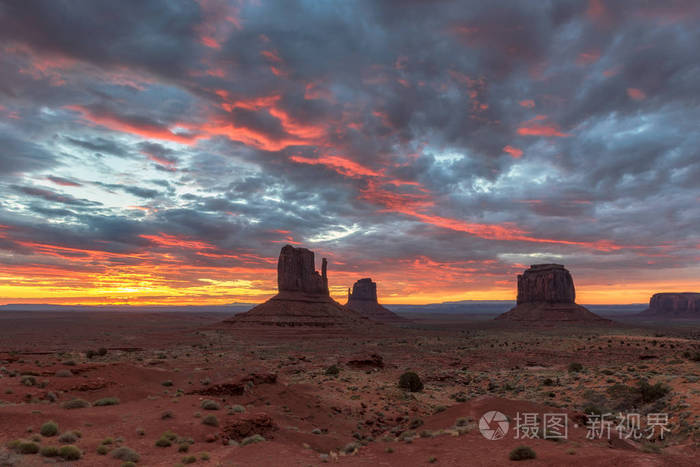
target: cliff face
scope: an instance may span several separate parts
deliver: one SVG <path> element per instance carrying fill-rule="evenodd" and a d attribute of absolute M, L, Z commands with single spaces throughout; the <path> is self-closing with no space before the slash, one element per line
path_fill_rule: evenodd
<path fill-rule="evenodd" d="M 545 325 L 566 322 L 599 321 L 604 322 L 610 321 L 598 316 L 581 306 L 575 303 L 575 290 L 572 276 L 564 266 L 556 264 L 533 265 L 522 274 L 517 277 L 517 306 L 495 319 L 541 324 Z"/>
<path fill-rule="evenodd" d="M 562 265 L 554 264 L 542 264 L 538 265 L 533 265 L 521 275 L 518 275 L 518 289 L 517 304 L 542 302 L 553 303 L 566 303 L 571 304 L 575 303 L 575 290 L 573 280 L 569 272 Z"/>
<path fill-rule="evenodd" d="M 324 257 L 322 261 L 322 274 L 320 275 L 315 269 L 315 256 L 313 252 L 304 248 L 296 248 L 287 244 L 281 251 L 278 262 L 278 292 L 300 292 L 313 295 L 329 295 L 327 275 L 327 262 Z"/>
<path fill-rule="evenodd" d="M 670 317 L 689 318 L 700 318 L 700 293 L 684 292 L 686 293 L 659 293 L 655 294 L 651 297 L 649 307 L 643 314 L 654 315 Z"/>
<path fill-rule="evenodd" d="M 350 309 L 355 311 L 360 314 L 376 321 L 387 322 L 394 322 L 403 321 L 405 320 L 378 303 L 377 294 L 377 284 L 370 278 L 364 278 L 357 281 L 353 286 L 352 291 L 348 290 L 348 301 L 345 306 Z"/>

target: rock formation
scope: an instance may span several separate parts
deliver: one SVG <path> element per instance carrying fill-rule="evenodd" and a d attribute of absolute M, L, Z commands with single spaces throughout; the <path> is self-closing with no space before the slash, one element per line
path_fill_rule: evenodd
<path fill-rule="evenodd" d="M 345 306 L 355 311 L 360 314 L 376 321 L 387 322 L 399 322 L 405 320 L 378 303 L 377 294 L 377 284 L 369 278 L 364 278 L 357 281 L 353 286 L 352 291 L 348 288 L 348 300 Z"/>
<path fill-rule="evenodd" d="M 325 257 L 322 261 L 322 270 L 320 275 L 315 269 L 315 257 L 313 252 L 307 249 L 286 245 L 281 250 L 278 262 L 278 295 L 244 313 L 238 314 L 226 321 L 230 324 L 241 325 L 305 326 L 322 327 L 352 325 L 367 323 L 366 318 L 342 306 L 330 297 L 327 276 L 327 262 Z"/>
<path fill-rule="evenodd" d="M 495 318 L 501 320 L 535 322 L 541 324 L 547 324 L 551 322 L 592 321 L 604 322 L 609 321 L 591 312 L 587 309 L 575 303 L 575 290 L 573 280 L 568 270 L 563 265 L 553 264 L 540 264 L 532 266 L 522 274 L 518 275 L 517 294 L 517 306 Z"/>
<path fill-rule="evenodd" d="M 656 316 L 668 318 L 695 318 L 700 319 L 700 293 L 686 292 L 682 293 L 659 293 L 655 294 L 651 297 L 648 309 L 641 313 L 643 316 Z"/>

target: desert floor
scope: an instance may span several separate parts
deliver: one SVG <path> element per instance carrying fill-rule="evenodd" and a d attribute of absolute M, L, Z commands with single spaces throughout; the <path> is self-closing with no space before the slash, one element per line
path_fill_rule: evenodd
<path fill-rule="evenodd" d="M 54 462 L 62 465 L 127 466 L 130 459 L 147 466 L 204 465 L 398 465 L 519 465 L 508 458 L 513 449 L 524 444 L 537 455 L 525 465 L 698 465 L 700 438 L 700 324 L 622 323 L 599 327 L 525 328 L 493 322 L 490 316 L 419 316 L 402 326 L 379 325 L 353 329 L 240 329 L 220 323 L 226 314 L 102 312 L 0 312 L 0 465 L 34 466 Z M 640 414 L 642 437 L 636 441 L 630 430 L 617 431 L 613 423 L 611 436 L 591 436 L 587 413 Z M 481 416 L 492 409 L 506 414 L 510 430 L 502 440 L 487 440 L 478 428 Z M 568 416 L 567 439 L 544 439 L 543 416 L 554 413 Z M 398 387 L 399 377 L 408 370 L 420 375 L 424 388 L 413 393 Z M 664 439 L 647 429 L 649 413 L 669 414 Z M 515 439 L 525 424 L 525 414 L 538 414 L 536 439 Z M 65 460 L 72 452 L 52 449 L 73 444 L 81 460 Z"/>

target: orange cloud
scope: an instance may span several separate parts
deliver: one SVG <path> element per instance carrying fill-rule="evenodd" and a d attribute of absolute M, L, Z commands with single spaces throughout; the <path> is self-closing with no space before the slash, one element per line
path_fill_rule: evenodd
<path fill-rule="evenodd" d="M 84 118 L 93 123 L 110 129 L 143 137 L 149 139 L 154 139 L 165 140 L 188 145 L 195 143 L 197 139 L 203 138 L 202 134 L 189 134 L 177 133 L 171 129 L 153 124 L 129 122 L 115 115 L 105 112 L 97 112 L 79 105 L 66 106 L 67 109 L 81 113 Z"/>
<path fill-rule="evenodd" d="M 557 125 L 551 124 L 536 123 L 536 121 L 541 121 L 547 118 L 545 115 L 538 115 L 532 119 L 521 124 L 521 126 L 517 129 L 517 133 L 521 135 L 534 136 L 559 137 L 568 137 L 572 135 L 560 131 Z"/>
<path fill-rule="evenodd" d="M 161 232 L 157 235 L 140 235 L 140 237 L 148 240 L 157 245 L 162 246 L 182 248 L 199 250 L 216 249 L 213 245 L 205 242 L 185 239 L 185 238 L 167 234 Z"/>
<path fill-rule="evenodd" d="M 634 100 L 640 101 L 646 99 L 646 94 L 641 90 L 637 88 L 627 88 L 626 92 L 629 97 Z"/>
<path fill-rule="evenodd" d="M 509 154 L 514 158 L 518 158 L 522 156 L 523 152 L 521 149 L 516 148 L 509 145 L 508 145 L 503 148 L 503 151 Z"/>
<path fill-rule="evenodd" d="M 351 160 L 337 156 L 323 156 L 316 159 L 299 156 L 291 156 L 290 159 L 295 162 L 300 163 L 314 165 L 323 165 L 332 169 L 345 176 L 352 177 L 363 177 L 367 176 L 372 177 L 377 177 L 382 175 L 381 172 L 377 172 Z"/>
<path fill-rule="evenodd" d="M 523 107 L 529 108 L 533 108 L 535 107 L 535 103 L 534 100 L 530 99 L 526 99 L 519 102 L 519 105 Z"/>
<path fill-rule="evenodd" d="M 200 42 L 206 46 L 212 48 L 216 49 L 220 49 L 222 45 L 218 43 L 214 38 L 207 36 L 203 36 L 201 37 L 200 38 Z"/>

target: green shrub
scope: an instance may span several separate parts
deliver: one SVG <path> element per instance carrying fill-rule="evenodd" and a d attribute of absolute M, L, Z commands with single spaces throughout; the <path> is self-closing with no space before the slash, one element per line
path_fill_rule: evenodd
<path fill-rule="evenodd" d="M 201 454 L 200 452 L 200 459 L 205 461 L 210 460 L 210 454 L 206 452 L 202 452 Z"/>
<path fill-rule="evenodd" d="M 536 455 L 535 451 L 531 448 L 526 446 L 519 446 L 512 450 L 509 455 L 509 459 L 515 461 L 525 460 L 530 459 L 535 459 Z"/>
<path fill-rule="evenodd" d="M 105 455 L 109 452 L 109 448 L 105 445 L 103 444 L 99 446 L 98 447 L 96 451 L 99 455 Z"/>
<path fill-rule="evenodd" d="M 98 400 L 93 403 L 93 406 L 108 406 L 117 405 L 120 403 L 119 399 L 118 399 L 114 397 L 106 397 L 108 398 L 103 398 Z"/>
<path fill-rule="evenodd" d="M 662 383 L 658 382 L 652 386 L 647 380 L 640 380 L 637 389 L 640 395 L 642 402 L 647 403 L 653 402 L 666 396 L 670 391 L 670 387 Z"/>
<path fill-rule="evenodd" d="M 256 443 L 265 441 L 265 438 L 258 434 L 254 434 L 254 435 L 244 438 L 241 442 L 241 446 L 245 446 Z"/>
<path fill-rule="evenodd" d="M 136 465 L 135 463 L 131 461 L 127 461 L 127 462 L 122 463 L 120 467 L 136 467 Z"/>
<path fill-rule="evenodd" d="M 331 376 L 335 376 L 339 375 L 340 371 L 340 370 L 336 365 L 332 365 L 326 369 L 325 374 L 326 375 Z"/>
<path fill-rule="evenodd" d="M 419 376 L 414 372 L 405 372 L 400 376 L 398 386 L 411 392 L 417 392 L 422 390 L 424 386 Z"/>
<path fill-rule="evenodd" d="M 67 401 L 62 404 L 62 407 L 66 409 L 77 409 L 90 407 L 90 403 L 89 402 L 82 399 L 72 399 L 74 400 Z"/>
<path fill-rule="evenodd" d="M 231 411 L 234 413 L 245 413 L 246 410 L 245 409 L 242 405 L 234 405 L 233 407 L 232 405 Z"/>
<path fill-rule="evenodd" d="M 51 437 L 57 435 L 59 431 L 57 422 L 51 421 L 50 421 L 43 424 L 40 429 L 40 434 L 45 437 Z"/>
<path fill-rule="evenodd" d="M 57 457 L 59 454 L 59 450 L 57 447 L 51 446 L 45 446 L 40 448 L 40 455 L 44 457 Z"/>
<path fill-rule="evenodd" d="M 166 437 L 164 436 L 160 438 L 155 442 L 155 446 L 160 447 L 168 447 L 172 445 L 172 442 Z"/>
<path fill-rule="evenodd" d="M 59 442 L 69 444 L 75 443 L 81 436 L 80 436 L 79 432 L 73 431 L 67 431 L 62 434 L 59 438 Z"/>
<path fill-rule="evenodd" d="M 124 446 L 115 449 L 111 454 L 111 458 L 118 459 L 123 461 L 138 462 L 140 457 L 135 451 L 128 447 Z"/>
<path fill-rule="evenodd" d="M 218 410 L 220 409 L 220 405 L 216 402 L 212 400 L 203 400 L 201 404 L 201 408 L 207 410 Z"/>
<path fill-rule="evenodd" d="M 189 450 L 189 444 L 185 443 L 181 443 L 178 448 L 178 452 L 188 452 Z"/>
<path fill-rule="evenodd" d="M 568 371 L 571 373 L 577 373 L 583 371 L 583 367 L 584 368 L 582 364 L 577 362 L 573 362 L 568 365 Z"/>
<path fill-rule="evenodd" d="M 22 376 L 21 381 L 20 379 L 22 385 L 29 386 L 35 386 L 36 384 L 36 378 L 33 376 Z"/>
<path fill-rule="evenodd" d="M 59 457 L 65 460 L 78 460 L 82 457 L 82 453 L 76 446 L 70 445 L 66 445 L 59 448 Z"/>
<path fill-rule="evenodd" d="M 207 415 L 207 416 L 203 418 L 202 423 L 209 426 L 217 427 L 219 426 L 219 422 L 216 416 L 212 415 Z"/>
<path fill-rule="evenodd" d="M 187 457 L 183 457 L 181 462 L 184 464 L 192 464 L 196 462 L 197 460 L 196 456 L 185 456 Z"/>
<path fill-rule="evenodd" d="M 39 453 L 40 449 L 38 444 L 30 441 L 21 441 L 17 446 L 15 450 L 20 454 L 35 454 Z"/>

